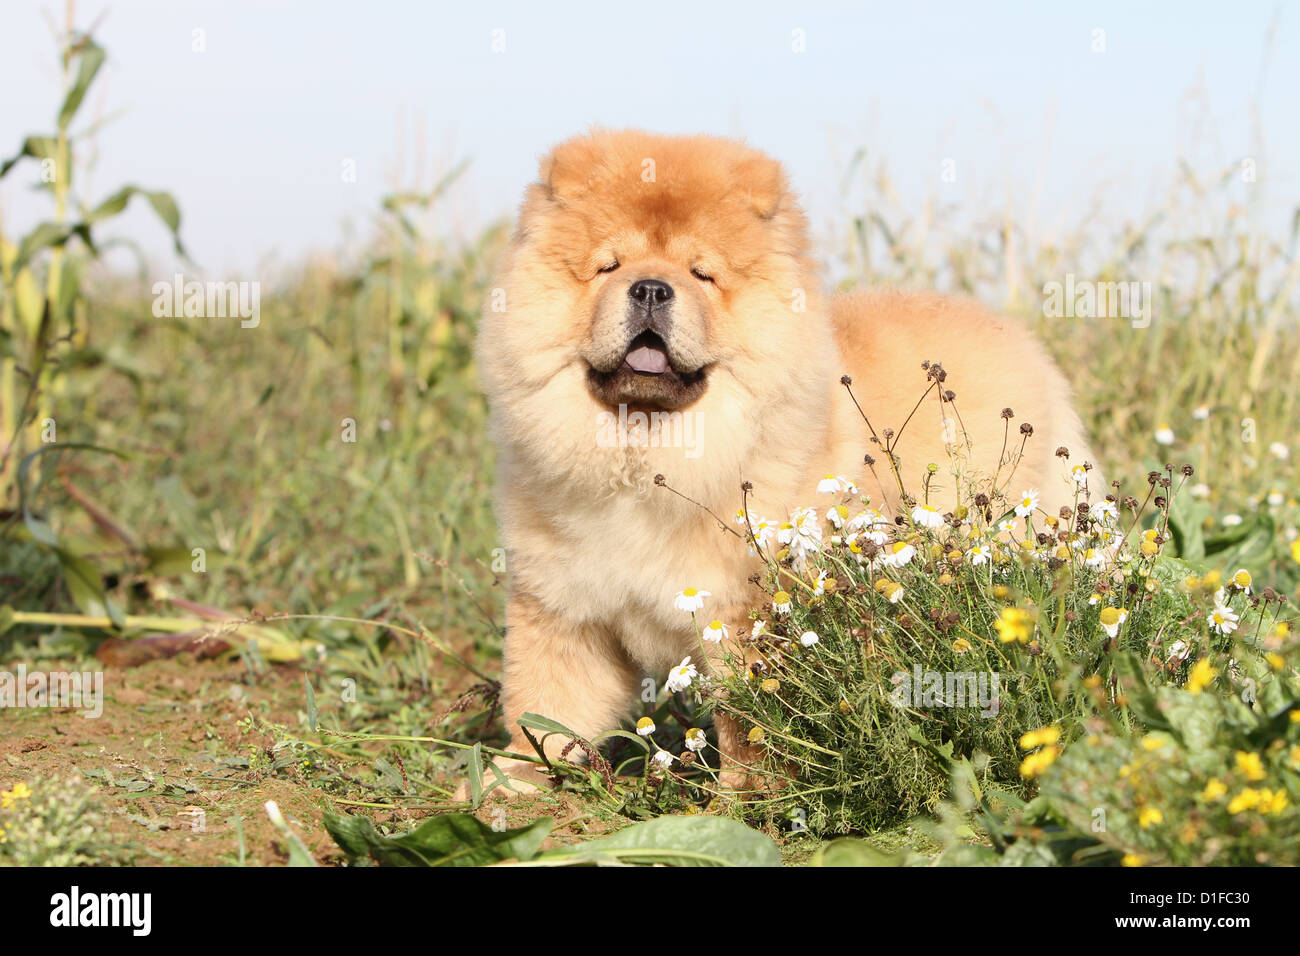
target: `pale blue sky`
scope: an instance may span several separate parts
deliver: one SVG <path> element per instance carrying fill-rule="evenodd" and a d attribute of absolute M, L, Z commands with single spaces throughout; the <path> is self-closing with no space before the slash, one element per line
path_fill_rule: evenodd
<path fill-rule="evenodd" d="M 1254 155 L 1268 204 L 1289 214 L 1300 195 L 1300 9 L 1271 2 L 1192 3 L 790 3 L 786 2 L 520 3 L 78 0 L 81 25 L 105 15 L 98 37 L 111 58 L 86 109 L 117 117 L 100 135 L 100 161 L 92 180 L 102 192 L 124 180 L 173 191 L 182 206 L 185 240 L 204 271 L 238 277 L 317 249 L 340 249 L 345 220 L 365 226 L 399 167 L 404 185 L 426 185 L 462 157 L 473 164 L 445 207 L 442 225 L 453 235 L 510 214 L 546 146 L 592 124 L 739 135 L 785 160 L 819 230 L 826 234 L 847 209 L 839 177 L 856 148 L 887 158 L 905 203 L 934 192 L 977 208 L 1012 200 L 1025 211 L 1041 189 L 1033 217 L 1045 227 L 1078 217 L 1097 188 L 1106 187 L 1114 216 L 1138 215 L 1183 155 L 1208 169 Z M 53 48 L 42 13 L 62 17 L 62 1 L 0 0 L 0 154 L 11 155 L 24 134 L 45 130 L 58 100 Z M 32 222 L 39 209 L 17 170 L 0 185 L 0 209 L 9 235 Z M 120 228 L 162 259 L 169 245 L 143 212 L 133 213 Z M 939 181 L 944 158 L 956 160 L 957 184 Z M 340 163 L 356 159 L 358 182 L 341 182 Z M 194 29 L 205 30 L 206 53 L 191 52 Z M 791 51 L 796 28 L 806 34 L 806 53 Z M 493 53 L 493 30 L 504 29 L 505 53 Z M 1105 30 L 1105 53 L 1092 52 L 1095 29 Z M 417 130 L 423 130 L 424 159 L 416 175 Z"/>

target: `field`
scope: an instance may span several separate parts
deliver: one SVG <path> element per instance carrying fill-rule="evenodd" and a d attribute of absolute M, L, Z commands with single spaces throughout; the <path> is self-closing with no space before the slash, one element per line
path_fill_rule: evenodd
<path fill-rule="evenodd" d="M 841 834 L 870 837 L 872 850 L 916 862 L 1002 845 L 1002 817 L 1035 792 L 1034 772 L 1000 804 L 977 785 L 972 803 L 953 782 L 970 766 L 987 782 L 978 752 L 949 754 L 915 773 L 928 789 L 907 818 L 890 818 L 883 806 L 829 806 L 798 796 L 774 813 L 647 774 L 632 740 L 614 743 L 614 782 L 577 770 L 558 794 L 457 803 L 454 789 L 507 735 L 493 711 L 507 573 L 491 513 L 492 456 L 471 352 L 477 315 L 510 226 L 503 222 L 469 245 L 448 244 L 437 233 L 439 195 L 396 195 L 376 214 L 367 254 L 354 261 L 307 261 L 263 289 L 258 326 L 245 329 L 237 318 L 158 316 L 151 284 L 171 269 L 135 276 L 106 271 L 73 224 L 88 222 L 103 197 L 77 197 L 58 183 L 49 188 L 56 232 L 32 244 L 3 232 L 0 357 L 0 670 L 103 672 L 103 716 L 87 720 L 73 707 L 12 707 L 0 719 L 0 790 L 6 794 L 0 861 L 165 864 L 337 864 L 362 854 L 325 826 L 326 814 L 365 816 L 387 835 L 471 808 L 493 833 L 552 817 L 546 849 L 599 839 L 663 814 L 739 819 L 773 838 L 785 863 L 805 863 Z M 1177 171 L 1150 217 L 1111 229 L 1080 221 L 1051 242 L 1025 236 L 1010 210 L 909 213 L 892 201 L 886 166 L 859 158 L 847 175 L 867 188 L 866 208 L 847 209 L 838 235 L 822 235 L 830 281 L 842 288 L 888 283 L 976 295 L 1042 335 L 1075 387 L 1102 466 L 1128 497 L 1149 498 L 1148 472 L 1173 475 L 1179 494 L 1167 510 L 1178 533 L 1167 567 L 1175 578 L 1250 569 L 1253 597 L 1273 587 L 1262 613 L 1240 594 L 1242 623 L 1257 620 L 1258 651 L 1280 655 L 1273 684 L 1295 686 L 1294 637 L 1276 622 L 1293 618 L 1300 570 L 1296 462 L 1300 452 L 1300 344 L 1295 231 L 1278 237 L 1259 227 L 1251 183 L 1239 170 Z M 1149 281 L 1151 320 L 1046 315 L 1045 288 L 1070 274 L 1094 282 Z M 1226 844 L 1240 839 L 1254 862 L 1295 862 L 1296 806 L 1246 830 L 1214 833 Z M 691 726 L 694 705 L 664 696 L 654 713 L 669 735 Z M 1157 718 L 1134 707 L 1129 733 L 1159 751 Z M 1276 793 L 1300 787 L 1285 750 L 1262 750 L 1282 775 Z M 184 225 L 166 199 L 127 193 L 125 202 L 153 203 L 165 225 Z M 1069 831 L 1069 780 L 1062 780 L 1053 822 Z M 47 147 L 39 144 L 7 176 L 31 176 Z M 898 758 L 923 763 L 927 747 L 902 736 Z M 66 122 L 50 136 L 50 156 L 67 162 Z M 1152 856 L 1184 863 L 1222 859 L 1155 849 Z M 1192 678 L 1172 668 L 1152 699 Z M 1236 759 L 1227 731 L 1204 747 Z M 1142 857 L 1120 838 L 1107 848 L 1135 863 Z M 109 209 L 86 228 L 110 236 Z M 983 604 L 972 621 L 1009 616 Z M 1129 635 L 1152 646 L 1156 630 Z M 1018 593 L 1034 594 L 1029 571 Z"/>

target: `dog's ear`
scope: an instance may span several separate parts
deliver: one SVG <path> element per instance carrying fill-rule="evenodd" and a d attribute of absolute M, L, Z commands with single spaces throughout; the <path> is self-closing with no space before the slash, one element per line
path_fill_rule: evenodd
<path fill-rule="evenodd" d="M 540 182 L 551 199 L 568 199 L 589 187 L 592 178 L 600 169 L 600 149 L 592 136 L 579 136 L 557 145 L 541 161 L 539 171 Z"/>
<path fill-rule="evenodd" d="M 759 152 L 748 152 L 733 164 L 733 179 L 746 194 L 751 207 L 760 218 L 768 220 L 775 216 L 788 192 L 786 176 L 780 163 Z"/>

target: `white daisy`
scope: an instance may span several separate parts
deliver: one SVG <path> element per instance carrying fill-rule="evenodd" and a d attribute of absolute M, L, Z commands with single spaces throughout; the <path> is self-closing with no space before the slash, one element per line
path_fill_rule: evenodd
<path fill-rule="evenodd" d="M 1233 527 L 1241 525 L 1244 519 L 1240 514 L 1232 513 L 1225 515 L 1222 519 L 1222 524 L 1226 527 Z"/>
<path fill-rule="evenodd" d="M 1284 461 L 1288 459 L 1290 454 L 1288 446 L 1281 442 L 1273 442 L 1269 447 L 1270 452 L 1274 458 L 1280 461 Z"/>
<path fill-rule="evenodd" d="M 1100 623 L 1102 628 L 1109 637 L 1113 638 L 1117 636 L 1120 627 L 1128 615 L 1127 609 L 1112 607 L 1104 608 L 1100 616 Z"/>
<path fill-rule="evenodd" d="M 677 758 L 669 752 L 661 750 L 655 753 L 651 760 L 659 767 L 667 770 Z"/>
<path fill-rule="evenodd" d="M 932 529 L 942 527 L 944 523 L 943 514 L 938 509 L 928 505 L 918 505 L 913 508 L 911 515 L 913 522 L 923 528 Z"/>
<path fill-rule="evenodd" d="M 1207 405 L 1203 404 L 1192 410 L 1192 416 L 1195 420 L 1202 421 L 1208 419 L 1210 413 L 1210 409 Z"/>
<path fill-rule="evenodd" d="M 647 737 L 655 732 L 656 726 L 652 718 L 644 716 L 637 721 L 636 728 L 636 733 L 641 736 Z"/>
<path fill-rule="evenodd" d="M 903 541 L 897 541 L 885 547 L 880 559 L 886 568 L 899 568 L 909 563 L 916 554 L 915 547 Z"/>
<path fill-rule="evenodd" d="M 1032 488 L 1023 492 L 1020 500 L 1015 507 L 1015 514 L 1020 517 L 1026 517 L 1032 514 L 1038 508 L 1040 499 L 1038 490 Z"/>
<path fill-rule="evenodd" d="M 1216 606 L 1207 616 L 1211 630 L 1224 635 L 1230 634 L 1238 628 L 1238 615 L 1224 604 L 1216 604 Z"/>
<path fill-rule="evenodd" d="M 992 550 L 987 544 L 982 544 L 968 550 L 965 555 L 972 566 L 980 566 L 989 562 L 992 558 Z"/>
<path fill-rule="evenodd" d="M 773 609 L 775 614 L 782 615 L 789 614 L 792 606 L 791 598 L 788 592 L 779 589 L 773 596 Z"/>
<path fill-rule="evenodd" d="M 856 494 L 858 489 L 850 479 L 832 474 L 826 474 L 816 487 L 819 493 L 841 493 Z"/>
<path fill-rule="evenodd" d="M 702 609 L 705 598 L 711 596 L 710 592 L 693 588 L 687 588 L 675 595 L 674 605 L 677 609 L 687 612 L 695 612 Z"/>
<path fill-rule="evenodd" d="M 801 635 L 800 640 L 801 645 L 805 647 L 811 647 L 819 642 L 819 636 L 814 631 L 806 631 Z"/>
<path fill-rule="evenodd" d="M 719 620 L 713 620 L 702 629 L 701 635 L 703 640 L 712 643 L 719 643 L 728 636 L 729 630 L 725 624 Z"/>
<path fill-rule="evenodd" d="M 690 687 L 698 673 L 696 666 L 691 663 L 691 658 L 688 656 L 678 665 L 670 670 L 666 683 L 666 688 L 669 693 L 677 693 Z"/>
<path fill-rule="evenodd" d="M 690 728 L 685 735 L 685 746 L 692 752 L 701 752 L 707 744 L 707 739 L 704 731 L 699 728 Z"/>
<path fill-rule="evenodd" d="M 1154 434 L 1155 441 L 1159 444 L 1165 446 L 1171 445 L 1175 442 L 1176 437 L 1172 429 L 1166 424 L 1162 424 L 1156 430 Z"/>
<path fill-rule="evenodd" d="M 1107 520 L 1117 520 L 1118 516 L 1118 510 L 1114 502 L 1107 500 L 1103 500 L 1094 503 L 1089 509 L 1089 513 L 1094 521 L 1103 522 Z"/>

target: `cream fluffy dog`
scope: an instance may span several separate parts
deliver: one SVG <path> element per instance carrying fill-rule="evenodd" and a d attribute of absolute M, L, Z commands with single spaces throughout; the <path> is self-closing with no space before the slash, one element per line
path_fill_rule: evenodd
<path fill-rule="evenodd" d="M 828 474 L 850 477 L 883 511 L 899 512 L 899 484 L 841 378 L 850 375 L 854 395 L 880 439 L 891 428 L 903 487 L 918 495 L 930 463 L 929 503 L 952 509 L 960 479 L 951 465 L 955 448 L 964 474 L 1015 477 L 1002 491 L 1039 488 L 1045 510 L 1074 500 L 1068 467 L 1092 459 L 1066 381 L 1039 342 L 1017 325 L 966 301 L 883 290 L 825 299 L 809 250 L 807 224 L 778 163 L 741 143 L 721 139 L 597 131 L 561 144 L 542 162 L 539 181 L 528 188 L 514 236 L 482 318 L 477 354 L 500 462 L 495 502 L 510 569 L 502 703 L 514 750 L 532 752 L 516 723 L 523 712 L 545 714 L 587 738 L 617 726 L 638 700 L 647 674 L 661 685 L 667 670 L 700 647 L 689 616 L 674 607 L 674 596 L 688 586 L 711 592 L 704 620 L 721 619 L 736 633 L 766 596 L 748 580 L 761 566 L 711 515 L 735 515 L 743 482 L 753 483 L 749 512 L 783 521 L 793 508 L 818 504 L 817 485 Z M 744 754 L 732 724 L 719 720 L 719 747 L 739 760 Z M 545 780 L 527 765 L 507 760 L 497 766 L 532 785 Z M 946 381 L 929 383 L 921 361 L 941 362 Z M 1088 476 L 1094 498 L 1106 493 L 1098 471 Z M 553 757 L 565 743 L 552 737 L 546 751 Z M 1028 441 L 1017 430 L 1023 421 L 1034 427 Z M 654 484 L 659 473 L 680 496 Z"/>

